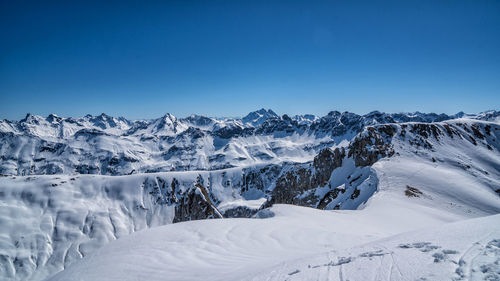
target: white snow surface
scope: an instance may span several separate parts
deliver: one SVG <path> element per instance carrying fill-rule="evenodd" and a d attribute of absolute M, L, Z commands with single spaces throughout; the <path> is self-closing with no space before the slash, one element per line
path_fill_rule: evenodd
<path fill-rule="evenodd" d="M 498 280 L 500 276 L 500 215 L 495 215 L 445 224 L 391 236 L 366 243 L 361 242 L 354 246 L 346 245 L 333 250 L 328 250 L 318 254 L 300 258 L 295 260 L 286 260 L 275 266 L 270 267 L 257 274 L 249 272 L 249 277 L 243 277 L 239 280 L 413 280 Z M 230 280 L 223 277 L 213 280 Z"/>
<path fill-rule="evenodd" d="M 443 213 L 433 216 L 427 213 L 419 214 L 415 221 L 411 216 L 417 214 L 403 209 L 391 208 L 390 217 L 381 217 L 366 211 L 324 211 L 288 205 L 277 205 L 270 209 L 274 217 L 263 219 L 231 219 L 195 221 L 158 227 L 136 233 L 111 243 L 56 275 L 48 280 L 362 280 L 433 280 L 462 280 L 483 280 L 475 277 L 492 276 L 496 278 L 500 277 L 498 263 L 500 247 L 500 215 L 462 221 L 452 224 L 446 223 L 458 219 Z M 429 227 L 423 230 L 406 232 L 424 226 Z"/>

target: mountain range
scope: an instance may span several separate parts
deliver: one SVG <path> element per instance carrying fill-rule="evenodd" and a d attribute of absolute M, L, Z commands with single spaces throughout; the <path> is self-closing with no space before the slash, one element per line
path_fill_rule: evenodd
<path fill-rule="evenodd" d="M 271 110 L 260 109 L 242 118 L 219 119 L 194 115 L 181 119 L 169 114 L 155 120 L 130 120 L 105 115 L 74 118 L 28 116 L 20 121 L 0 120 L 0 280 L 68 280 L 75 276 L 80 280 L 285 280 L 360 280 L 363 275 L 375 280 L 463 280 L 473 275 L 479 278 L 500 278 L 498 263 L 500 244 L 500 201 L 500 111 L 489 111 L 477 114 L 391 113 L 372 112 L 365 115 L 333 111 L 325 116 L 279 116 Z M 404 264 L 428 265 L 429 272 L 416 271 Z M 475 220 L 480 227 L 469 231 Z M 449 237 L 448 231 L 455 231 L 457 236 Z"/>
<path fill-rule="evenodd" d="M 406 113 L 388 114 L 375 111 L 364 115 L 358 115 L 353 113 L 333 111 L 322 117 L 311 115 L 279 116 L 271 110 L 260 109 L 241 118 L 218 119 L 195 115 L 184 118 L 177 118 L 170 114 L 151 120 L 130 120 L 120 117 L 113 117 L 103 114 L 96 116 L 87 115 L 81 118 L 64 118 L 51 114 L 45 118 L 29 114 L 20 121 L 0 120 L 0 174 L 17 175 L 58 174 L 86 174 L 121 175 L 169 171 L 213 170 L 267 163 L 277 163 L 285 161 L 302 162 L 311 160 L 321 149 L 345 141 L 349 141 L 366 127 L 379 124 L 413 122 L 429 123 L 462 118 L 489 121 L 500 120 L 500 111 L 489 111 L 478 114 L 468 114 L 460 113 L 453 115 L 426 113 Z"/>

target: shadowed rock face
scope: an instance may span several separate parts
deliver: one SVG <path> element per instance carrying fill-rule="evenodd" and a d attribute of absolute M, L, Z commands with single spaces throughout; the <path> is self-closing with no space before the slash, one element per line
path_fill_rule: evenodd
<path fill-rule="evenodd" d="M 349 152 L 348 156 L 354 158 L 355 164 L 357 166 L 363 167 L 372 165 L 382 157 L 390 157 L 395 153 L 390 140 L 395 133 L 395 129 L 390 125 L 385 125 L 377 128 L 372 127 L 368 127 L 363 133 L 357 136 L 349 146 Z"/>
<path fill-rule="evenodd" d="M 233 208 L 225 211 L 224 213 L 224 217 L 229 218 L 249 218 L 255 215 L 259 210 L 257 209 L 251 209 L 247 207 L 243 206 L 238 206 L 240 207 Z"/>
<path fill-rule="evenodd" d="M 283 165 L 268 165 L 264 167 L 257 169 L 244 169 L 244 174 L 241 176 L 243 177 L 242 182 L 241 192 L 243 193 L 248 191 L 252 189 L 256 189 L 260 191 L 264 192 L 280 174 L 283 168 Z"/>
<path fill-rule="evenodd" d="M 240 190 L 242 194 L 250 189 L 265 191 L 274 181 L 275 187 L 269 195 L 268 200 L 264 206 L 267 207 L 275 203 L 280 203 L 293 204 L 305 206 L 315 207 L 322 198 L 319 198 L 312 193 L 302 197 L 306 192 L 311 191 L 319 187 L 327 185 L 333 171 L 341 166 L 346 155 L 345 148 L 337 148 L 333 150 L 328 148 L 320 151 L 311 163 L 302 164 L 270 165 L 264 167 L 256 170 L 248 169 L 242 175 L 241 181 L 235 181 L 241 185 Z M 217 217 L 209 203 L 195 188 L 190 188 L 181 193 L 177 193 L 174 222 L 178 222 L 190 220 L 212 218 Z M 251 217 L 258 211 L 241 206 L 224 211 L 224 217 Z M 324 207 L 329 203 L 323 200 Z M 162 200 L 156 199 L 156 202 L 163 202 Z M 169 198 L 168 194 L 163 197 Z M 175 181 L 172 181 L 172 187 Z"/>
<path fill-rule="evenodd" d="M 319 186 L 324 186 L 330 178 L 331 174 L 334 170 L 342 165 L 342 161 L 345 156 L 345 150 L 342 146 L 342 148 L 337 148 L 333 151 L 327 148 L 320 151 L 316 157 L 314 158 L 313 165 L 316 171 L 314 183 Z"/>
<path fill-rule="evenodd" d="M 204 219 L 214 218 L 216 217 L 213 209 L 210 204 L 206 201 L 200 192 L 197 192 L 197 188 L 193 187 L 182 194 L 180 199 L 175 208 L 175 216 L 173 220 L 173 223 L 185 221 Z"/>
<path fill-rule="evenodd" d="M 283 203 L 301 205 L 307 205 L 307 203 L 311 203 L 313 198 L 309 197 L 307 198 L 298 198 L 302 193 L 313 188 L 313 184 L 312 182 L 313 178 L 312 174 L 312 170 L 301 166 L 290 169 L 278 178 L 276 182 L 276 186 L 272 193 L 271 203 Z"/>
<path fill-rule="evenodd" d="M 334 189 L 334 190 L 327 192 L 324 197 L 320 200 L 317 206 L 318 209 L 324 209 L 334 200 L 338 197 L 339 193 L 345 193 L 345 189 Z M 338 209 L 338 205 L 337 204 L 336 209 Z"/>
<path fill-rule="evenodd" d="M 277 179 L 275 188 L 272 194 L 272 199 L 273 203 L 281 203 L 294 204 L 306 206 L 315 206 L 317 203 L 317 198 L 313 195 L 298 198 L 298 195 L 300 195 L 307 191 L 326 185 L 331 176 L 331 172 L 342 165 L 342 161 L 345 156 L 345 148 L 337 148 L 334 150 L 327 148 L 320 151 L 318 155 L 314 159 L 312 164 L 313 169 L 310 168 L 311 164 L 305 166 L 301 165 L 286 172 Z"/>

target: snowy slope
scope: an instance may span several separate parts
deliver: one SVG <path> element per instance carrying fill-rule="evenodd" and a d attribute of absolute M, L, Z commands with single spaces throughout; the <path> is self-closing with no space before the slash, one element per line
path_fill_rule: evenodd
<path fill-rule="evenodd" d="M 278 205 L 269 210 L 275 213 L 274 217 L 263 219 L 229 219 L 210 221 L 197 221 L 164 226 L 137 233 L 113 242 L 48 280 L 257 280 L 419 280 L 447 280 L 470 275 L 500 277 L 498 262 L 500 247 L 500 215 L 449 224 L 445 224 L 453 218 L 445 217 L 437 218 L 430 215 L 421 215 L 420 220 L 409 227 L 404 221 L 409 218 L 396 214 L 387 218 L 370 215 L 366 211 L 328 212 L 290 206 Z M 434 227 L 423 230 L 396 235 L 393 234 L 425 225 Z M 385 229 L 383 221 L 388 219 L 397 228 Z M 357 216 L 356 212 L 364 212 L 366 216 Z M 470 270 L 485 268 L 486 272 Z M 403 211 L 396 208 L 394 212 Z"/>
<path fill-rule="evenodd" d="M 472 219 L 392 236 L 352 247 L 340 247 L 334 250 L 292 261 L 286 261 L 277 266 L 269 268 L 262 273 L 241 280 L 409 280 L 498 280 L 500 276 L 500 214 L 476 219 Z M 221 276 L 220 280 L 229 280 Z"/>
<path fill-rule="evenodd" d="M 221 209 L 225 211 L 242 206 L 257 209 L 263 204 L 263 200 L 245 200 L 240 194 L 233 194 L 232 189 L 224 186 L 227 177 L 220 174 L 211 175 L 207 172 L 170 172 L 172 173 L 149 174 L 110 177 L 89 175 L 70 176 L 64 175 L 52 176 L 0 177 L 0 280 L 40 280 L 91 253 L 109 242 L 139 230 L 160 225 L 171 224 L 174 220 L 204 218 L 211 216 L 199 190 L 193 185 L 199 181 L 211 182 L 210 191 L 222 208 L 227 202 L 233 205 Z M 241 170 L 224 170 L 229 176 L 232 172 L 241 176 Z M 189 209 L 189 214 L 182 213 L 184 209 Z"/>

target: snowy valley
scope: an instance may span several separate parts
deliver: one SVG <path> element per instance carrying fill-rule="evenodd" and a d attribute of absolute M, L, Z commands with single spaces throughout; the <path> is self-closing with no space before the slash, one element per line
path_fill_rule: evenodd
<path fill-rule="evenodd" d="M 500 280 L 500 111 L 491 111 L 478 114 L 371 113 L 364 115 L 333 111 L 325 116 L 279 116 L 271 110 L 260 109 L 242 118 L 221 119 L 196 116 L 177 118 L 170 114 L 154 120 L 130 120 L 103 115 L 78 118 L 28 116 L 20 121 L 0 120 L 0 279 L 5 280 L 422 280 Z"/>

